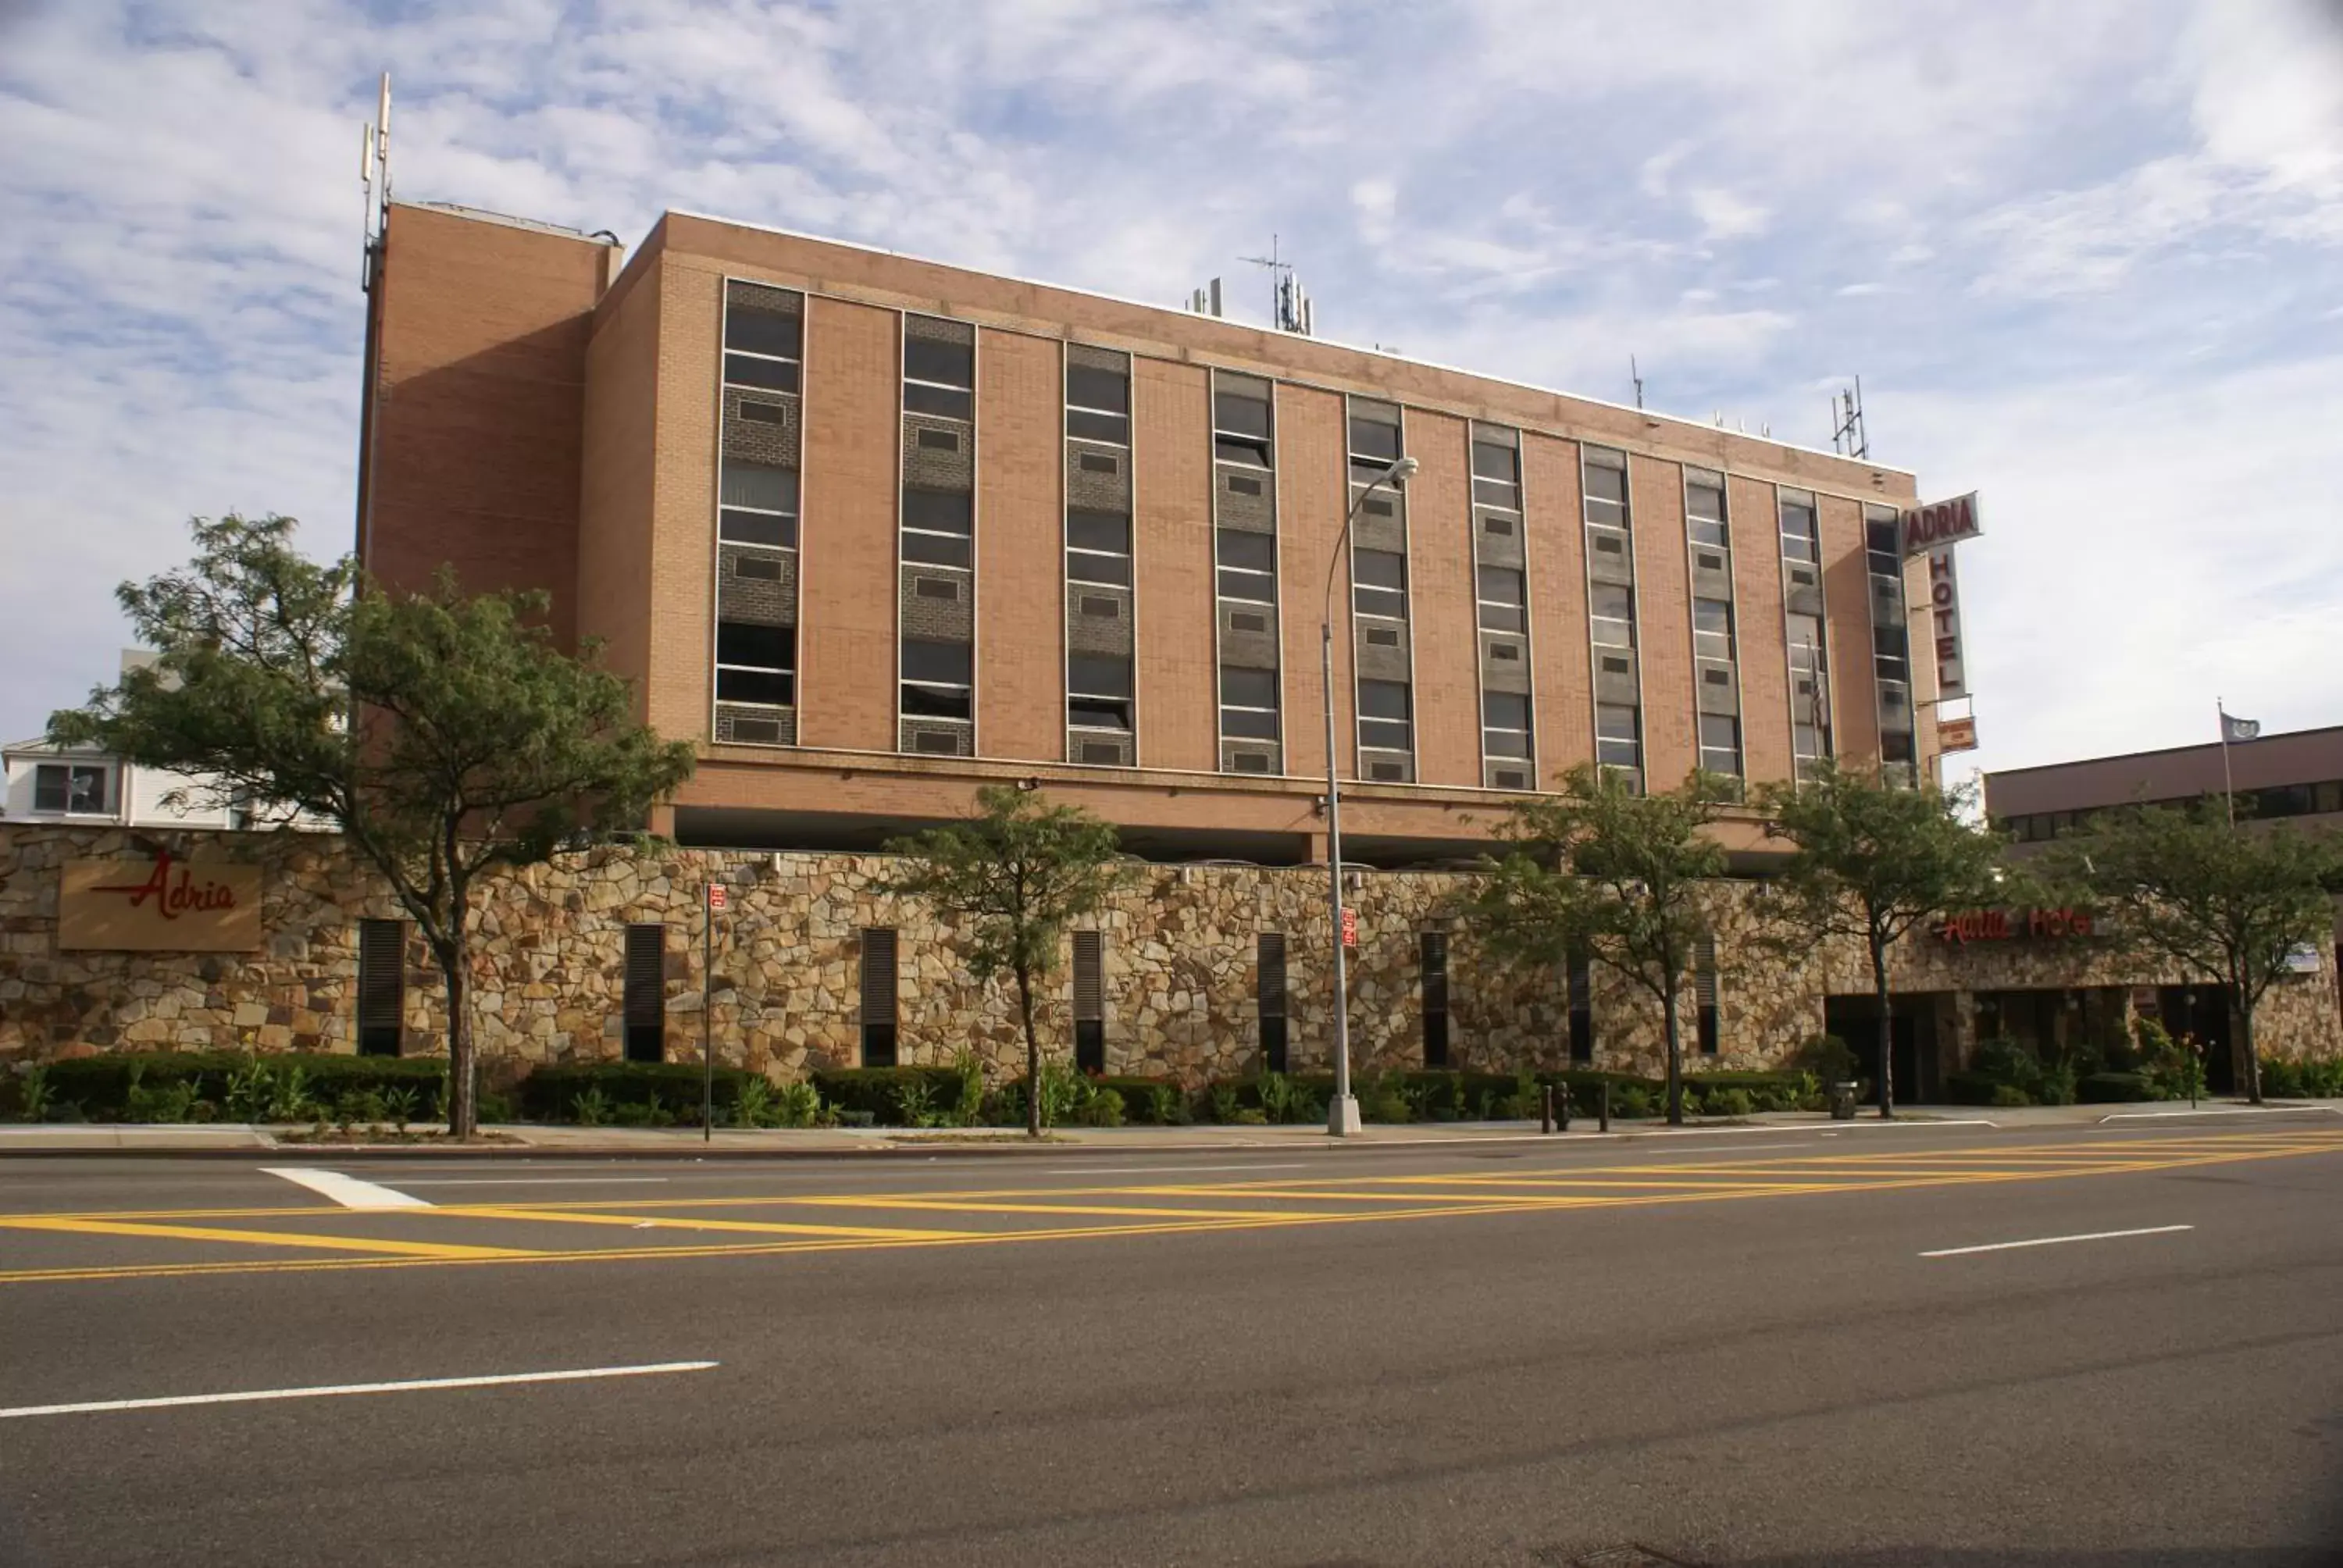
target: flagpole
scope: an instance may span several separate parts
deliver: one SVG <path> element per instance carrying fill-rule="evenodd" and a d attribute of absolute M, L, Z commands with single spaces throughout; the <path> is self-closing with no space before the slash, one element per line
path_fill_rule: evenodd
<path fill-rule="evenodd" d="M 2229 726 L 2223 699 L 2217 697 L 2217 712 L 2221 742 L 2221 750 L 2224 770 L 2224 796 L 2228 829 L 2234 832 L 2235 823 L 2234 789 L 2230 767 Z"/>

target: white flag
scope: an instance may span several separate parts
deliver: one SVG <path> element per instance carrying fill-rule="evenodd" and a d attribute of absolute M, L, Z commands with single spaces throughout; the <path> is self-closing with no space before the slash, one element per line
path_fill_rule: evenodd
<path fill-rule="evenodd" d="M 2225 744 L 2250 741 L 2258 738 L 2261 728 L 2259 721 L 2233 717 L 2223 711 L 2220 715 L 2222 739 Z"/>

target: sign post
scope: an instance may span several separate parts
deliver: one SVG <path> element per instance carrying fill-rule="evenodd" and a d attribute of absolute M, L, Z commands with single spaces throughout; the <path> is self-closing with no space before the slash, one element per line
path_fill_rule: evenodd
<path fill-rule="evenodd" d="M 727 909 L 729 890 L 711 877 L 706 885 L 703 975 L 703 1143 L 712 1142 L 713 1081 L 712 1018 L 713 960 L 713 936 L 716 916 Z"/>

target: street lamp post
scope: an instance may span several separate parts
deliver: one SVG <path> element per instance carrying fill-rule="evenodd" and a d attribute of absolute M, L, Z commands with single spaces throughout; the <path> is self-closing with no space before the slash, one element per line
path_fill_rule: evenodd
<path fill-rule="evenodd" d="M 1330 561 L 1322 607 L 1322 677 L 1326 731 L 1326 797 L 1332 992 L 1332 1053 L 1336 1083 L 1329 1110 L 1328 1134 L 1338 1137 L 1356 1136 L 1362 1126 L 1358 1104 L 1351 1088 L 1347 1016 L 1346 956 L 1343 940 L 1343 900 L 1335 714 L 1332 678 L 1332 590 L 1337 564 L 1342 560 L 1362 504 L 1378 488 L 1389 483 L 1396 491 L 1420 467 L 1415 457 L 1401 457 L 1353 498 Z"/>

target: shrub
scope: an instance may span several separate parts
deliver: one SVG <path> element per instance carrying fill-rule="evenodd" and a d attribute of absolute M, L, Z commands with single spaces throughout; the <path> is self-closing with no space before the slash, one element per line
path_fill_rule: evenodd
<path fill-rule="evenodd" d="M 1587 1069 L 1574 1069 L 1540 1075 L 1543 1080 L 1568 1091 L 1574 1115 L 1594 1116 L 1599 1113 L 1599 1098 L 1602 1086 L 1606 1083 L 1612 1087 L 1614 1113 L 1621 1116 L 1620 1097 L 1630 1089 L 1641 1092 L 1648 1101 L 1664 1095 L 1664 1084 L 1660 1081 L 1627 1073 Z"/>
<path fill-rule="evenodd" d="M 1240 1098 L 1236 1085 L 1224 1083 L 1212 1086 L 1208 1093 L 1208 1103 L 1211 1116 L 1214 1121 L 1225 1124 L 1235 1122 L 1241 1108 Z"/>
<path fill-rule="evenodd" d="M 558 1121 L 573 1118 L 579 1097 L 598 1091 L 598 1103 L 618 1125 L 661 1126 L 682 1122 L 697 1126 L 701 1117 L 704 1069 L 694 1062 L 605 1062 L 545 1065 L 534 1069 L 518 1086 L 518 1108 L 530 1121 Z M 720 1111 L 736 1109 L 742 1083 L 757 1075 L 741 1069 L 718 1066 L 713 1072 L 714 1102 Z M 651 1119 L 647 1111 L 655 1106 L 665 1120 Z M 489 1119 L 483 1095 L 482 1121 Z"/>
<path fill-rule="evenodd" d="M 2265 1095 L 2271 1098 L 2304 1098 L 2306 1094 L 2300 1063 L 2288 1059 L 2265 1057 L 2259 1063 L 2261 1086 Z"/>
<path fill-rule="evenodd" d="M 1184 1100 L 1175 1081 L 1167 1078 L 1143 1075 L 1102 1075 L 1088 1080 L 1093 1093 L 1109 1095 L 1120 1099 L 1125 1121 L 1142 1121 L 1168 1126 L 1184 1107 Z"/>
<path fill-rule="evenodd" d="M 934 1111 L 958 1112 L 965 1081 L 958 1065 L 883 1067 L 819 1070 L 809 1076 L 823 1101 L 842 1111 L 870 1112 L 873 1124 L 899 1125 L 903 1110 L 898 1085 L 915 1078 L 928 1086 L 927 1108 Z"/>
<path fill-rule="evenodd" d="M 1946 1075 L 1944 1081 L 1945 1096 L 1951 1103 L 1972 1106 L 2024 1105 L 2032 1103 L 2031 1097 L 2016 1085 L 1999 1082 L 1988 1076 L 1964 1070 Z"/>
<path fill-rule="evenodd" d="M 1755 1108 L 1751 1093 L 1747 1090 L 1737 1087 L 1717 1089 L 1704 1097 L 1704 1107 L 1706 1114 L 1734 1117 L 1745 1117 L 1753 1113 Z"/>
<path fill-rule="evenodd" d="M 1652 1117 L 1658 1098 L 1653 1091 L 1634 1084 L 1614 1089 L 1612 1099 L 1613 1114 L 1620 1119 L 1636 1120 Z"/>
<path fill-rule="evenodd" d="M 2144 1073 L 2103 1071 L 2084 1076 L 2077 1084 L 2078 1099 L 2085 1103 L 2104 1103 L 2147 1101 L 2157 1097 Z"/>
<path fill-rule="evenodd" d="M 140 1110 L 167 1109 L 184 1101 L 189 1114 L 197 1103 L 209 1101 L 239 1121 L 306 1121 L 317 1104 L 335 1105 L 346 1095 L 411 1085 L 419 1094 L 436 1087 L 445 1071 L 444 1059 L 423 1057 L 372 1057 L 318 1052 L 262 1054 L 226 1051 L 126 1052 L 48 1063 L 42 1070 L 43 1093 L 50 1101 L 78 1103 L 86 1117 L 99 1121 L 138 1120 L 131 1101 L 134 1087 L 145 1091 Z"/>
<path fill-rule="evenodd" d="M 1192 1120 L 1185 1096 L 1174 1083 L 1161 1082 L 1154 1084 L 1149 1091 L 1145 1116 L 1151 1123 L 1163 1126 L 1186 1125 Z"/>
<path fill-rule="evenodd" d="M 1851 1047 L 1842 1039 L 1826 1033 L 1811 1036 L 1800 1043 L 1792 1059 L 1795 1068 L 1813 1074 L 1824 1084 L 1855 1080 L 1858 1074 L 1857 1060 Z"/>
<path fill-rule="evenodd" d="M 1991 1098 L 1985 1103 L 2000 1108 L 2012 1108 L 2027 1106 L 2032 1102 L 2025 1091 L 2010 1084 L 2003 1083 L 1989 1086 Z"/>
<path fill-rule="evenodd" d="M 786 1128 L 801 1128 L 824 1124 L 829 1113 L 815 1085 L 809 1081 L 799 1081 L 782 1084 L 774 1093 L 772 1125 Z"/>

